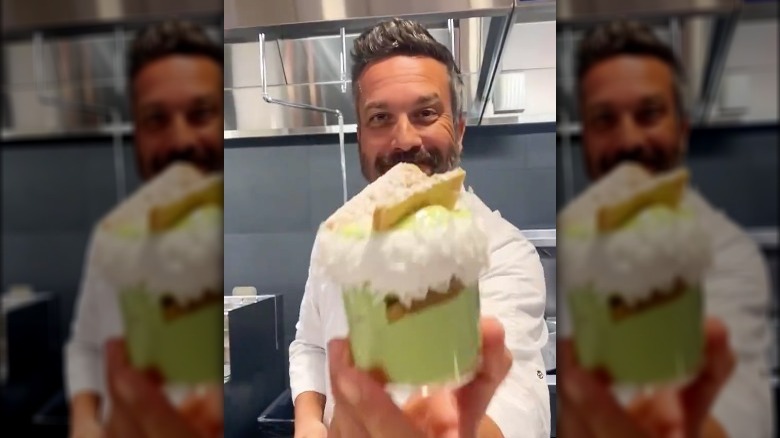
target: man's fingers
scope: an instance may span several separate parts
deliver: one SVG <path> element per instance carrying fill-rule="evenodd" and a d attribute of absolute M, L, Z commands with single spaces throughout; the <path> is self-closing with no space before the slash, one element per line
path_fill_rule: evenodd
<path fill-rule="evenodd" d="M 735 368 L 736 361 L 729 344 L 727 328 L 718 320 L 711 318 L 705 322 L 704 332 L 705 340 L 704 365 L 697 378 L 682 391 L 682 401 L 688 416 L 690 425 L 698 427 L 707 416 L 719 392 L 726 382 Z M 699 431 L 689 431 L 695 434 Z"/>
<path fill-rule="evenodd" d="M 121 381 L 121 373 L 129 366 L 129 361 L 126 355 L 125 344 L 121 339 L 111 339 L 106 346 L 106 357 L 108 388 L 111 400 L 111 411 L 104 427 L 103 432 L 103 437 L 108 438 L 120 438 L 142 436 L 142 432 L 138 423 L 132 414 L 131 409 L 126 406 L 120 394 L 120 389 L 116 382 Z"/>
<path fill-rule="evenodd" d="M 203 436 L 210 437 L 218 436 L 224 427 L 223 400 L 222 386 L 216 385 L 208 388 L 203 391 L 194 393 L 190 396 L 180 405 L 179 410 L 186 421 Z"/>
<path fill-rule="evenodd" d="M 600 438 L 615 437 L 644 437 L 645 433 L 614 397 L 608 385 L 593 374 L 579 367 L 571 341 L 563 340 L 558 343 L 557 358 L 559 369 L 558 375 L 560 392 L 558 396 L 563 398 L 567 408 L 576 412 L 585 423 L 592 434 Z M 562 411 L 558 414 L 565 417 L 568 412 Z"/>
<path fill-rule="evenodd" d="M 336 409 L 342 409 L 346 419 L 351 418 L 363 425 L 371 438 L 390 438 L 394 437 L 415 438 L 421 436 L 386 392 L 381 384 L 377 382 L 367 373 L 359 371 L 352 366 L 352 357 L 347 340 L 336 339 L 329 342 L 328 347 L 329 368 L 334 396 L 336 403 Z M 346 425 L 347 420 L 339 424 L 340 428 Z"/>
<path fill-rule="evenodd" d="M 110 340 L 106 346 L 106 353 L 109 381 L 109 387 L 117 418 L 128 418 L 143 431 L 143 436 L 151 438 L 158 438 L 169 437 L 173 438 L 196 437 L 196 434 L 170 402 L 157 384 L 151 381 L 141 372 L 132 368 L 127 357 L 124 342 L 120 340 Z"/>
<path fill-rule="evenodd" d="M 593 434 L 591 433 L 587 424 L 581 417 L 581 412 L 572 406 L 565 397 L 559 396 L 557 399 L 558 406 L 557 417 L 557 423 L 556 436 L 559 438 L 595 438 Z"/>
<path fill-rule="evenodd" d="M 505 333 L 503 327 L 499 321 L 493 318 L 483 318 L 480 322 L 480 328 L 482 339 L 481 362 L 473 380 L 456 391 L 456 395 L 461 411 L 470 416 L 478 416 L 477 420 L 481 419 L 496 390 L 510 371 L 512 364 L 512 357 L 505 345 Z"/>
<path fill-rule="evenodd" d="M 648 396 L 642 396 L 636 399 L 628 406 L 627 410 L 640 426 L 652 436 L 676 438 L 681 438 L 685 436 L 686 420 L 681 401 L 676 391 L 672 390 L 659 390 Z"/>
<path fill-rule="evenodd" d="M 431 436 L 442 437 L 449 433 L 457 432 L 459 428 L 459 416 L 457 402 L 452 391 L 446 390 L 436 390 L 432 394 L 426 395 L 418 395 L 411 397 L 404 406 L 403 411 L 406 415 L 414 424 L 418 430 L 425 431 L 426 436 Z"/>

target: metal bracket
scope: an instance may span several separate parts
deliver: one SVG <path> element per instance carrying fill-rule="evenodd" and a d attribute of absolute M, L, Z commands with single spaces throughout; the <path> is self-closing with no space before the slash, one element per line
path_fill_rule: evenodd
<path fill-rule="evenodd" d="M 344 118 L 341 110 L 294 102 L 284 101 L 271 97 L 267 88 L 267 70 L 265 52 L 265 33 L 260 33 L 258 37 L 262 94 L 263 100 L 270 104 L 274 104 L 286 107 L 318 112 L 325 114 L 332 114 L 337 116 L 339 124 L 340 155 L 342 179 L 343 198 L 343 202 L 346 203 L 348 196 L 346 178 L 346 171 L 344 141 Z M 345 36 L 345 29 L 341 27 L 342 44 L 341 61 L 342 91 L 346 92 L 346 59 Z"/>
<path fill-rule="evenodd" d="M 705 122 L 717 94 L 728 54 L 728 50 L 730 46 L 738 23 L 739 17 L 738 13 L 733 13 L 715 18 L 713 26 L 711 30 L 712 39 L 706 60 L 705 69 L 706 74 L 703 79 L 701 87 L 700 100 L 697 105 L 694 120 L 700 123 Z"/>
<path fill-rule="evenodd" d="M 43 44 L 43 36 L 40 31 L 33 34 L 33 72 L 37 98 L 42 105 L 57 107 L 102 115 L 108 118 L 111 123 L 113 157 L 114 159 L 116 195 L 118 202 L 125 198 L 126 192 L 126 171 L 125 167 L 120 109 L 117 105 L 109 106 L 77 101 L 71 101 L 44 95 L 43 65 L 44 61 Z M 116 49 L 114 60 L 116 87 L 120 87 L 119 82 L 119 74 L 124 54 L 124 37 L 121 28 L 116 28 L 114 34 Z"/>

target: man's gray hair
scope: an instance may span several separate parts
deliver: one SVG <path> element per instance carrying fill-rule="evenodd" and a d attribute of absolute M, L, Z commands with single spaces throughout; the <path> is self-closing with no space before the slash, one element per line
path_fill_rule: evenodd
<path fill-rule="evenodd" d="M 449 75 L 453 120 L 456 125 L 462 113 L 462 96 L 463 82 L 461 74 L 452 54 L 448 48 L 434 39 L 428 31 L 420 24 L 410 20 L 395 18 L 380 23 L 363 32 L 355 39 L 351 55 L 353 62 L 351 76 L 354 96 L 357 97 L 360 91 L 357 80 L 363 72 L 371 63 L 394 56 L 419 56 L 433 58 L 446 66 Z"/>
<path fill-rule="evenodd" d="M 580 42 L 577 53 L 577 83 L 580 84 L 587 72 L 598 63 L 617 56 L 626 55 L 636 55 L 653 57 L 662 61 L 672 69 L 674 76 L 674 91 L 678 114 L 682 118 L 686 118 L 688 114 L 688 107 L 684 69 L 671 47 L 662 41 L 648 25 L 636 21 L 622 20 L 616 20 L 589 29 Z"/>

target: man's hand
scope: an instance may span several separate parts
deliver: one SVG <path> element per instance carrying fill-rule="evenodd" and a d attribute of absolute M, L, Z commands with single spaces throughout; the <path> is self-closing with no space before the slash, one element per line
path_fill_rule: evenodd
<path fill-rule="evenodd" d="M 322 420 L 325 402 L 325 395 L 312 391 L 305 391 L 297 396 L 294 402 L 295 412 L 295 438 L 325 438 L 328 436 L 327 429 Z"/>
<path fill-rule="evenodd" d="M 71 438 L 101 438 L 103 435 L 103 431 L 99 422 L 95 419 L 86 419 L 78 424 L 73 426 L 69 436 Z"/>
<path fill-rule="evenodd" d="M 399 408 L 385 391 L 381 382 L 354 367 L 348 341 L 344 340 L 332 340 L 328 346 L 329 367 L 336 407 L 329 437 L 353 437 L 388 438 L 392 437 L 419 438 L 447 437 L 476 438 L 489 403 L 498 387 L 511 369 L 512 358 L 504 343 L 504 330 L 496 319 L 483 319 L 481 323 L 482 343 L 482 362 L 472 382 L 454 391 L 438 391 L 425 399 L 417 398 L 410 400 L 403 409 Z"/>
<path fill-rule="evenodd" d="M 99 414 L 100 398 L 97 393 L 87 390 L 75 394 L 70 401 L 70 438 L 100 438 L 102 435 L 102 429 L 99 418 Z"/>
<path fill-rule="evenodd" d="M 315 419 L 312 419 L 295 423 L 295 438 L 328 438 L 328 431 L 323 422 Z"/>
<path fill-rule="evenodd" d="M 134 369 L 129 363 L 123 341 L 113 340 L 107 343 L 107 368 L 112 410 L 105 428 L 106 436 L 110 438 L 134 437 L 139 438 L 208 438 L 221 436 L 223 427 L 222 397 L 221 390 L 214 390 L 204 395 L 191 397 L 183 403 L 180 410 L 173 406 L 163 391 L 161 379 Z"/>
<path fill-rule="evenodd" d="M 573 437 L 594 438 L 630 437 L 643 438 L 667 437 L 674 438 L 725 437 L 725 433 L 715 420 L 709 416 L 709 412 L 719 392 L 735 367 L 735 360 L 728 343 L 728 333 L 720 321 L 711 319 L 705 324 L 704 331 L 706 345 L 703 368 L 692 382 L 677 392 L 661 391 L 650 396 L 635 400 L 626 408 L 622 407 L 611 392 L 609 377 L 599 372 L 588 372 L 578 366 L 571 341 L 562 341 L 558 344 L 559 370 L 559 401 L 561 407 L 559 411 L 559 436 L 563 438 Z"/>

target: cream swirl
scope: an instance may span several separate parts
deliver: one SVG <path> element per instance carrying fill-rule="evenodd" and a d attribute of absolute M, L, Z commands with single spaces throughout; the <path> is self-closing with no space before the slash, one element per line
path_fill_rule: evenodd
<path fill-rule="evenodd" d="M 387 232 L 370 232 L 370 219 L 336 231 L 320 227 L 312 265 L 331 281 L 347 290 L 369 284 L 369 289 L 381 299 L 390 294 L 396 295 L 402 304 L 409 306 L 413 300 L 424 299 L 429 290 L 447 291 L 453 277 L 468 285 L 475 284 L 489 261 L 486 235 L 482 222 L 467 209 L 463 202 L 459 202 L 454 211 L 445 211 L 444 207 L 440 207 L 431 215 L 430 207 L 422 209 L 405 220 L 403 224 Z"/>
<path fill-rule="evenodd" d="M 222 208 L 215 206 L 207 206 L 196 209 L 179 224 L 163 233 L 149 233 L 145 221 L 125 224 L 121 227 L 100 230 L 95 236 L 95 261 L 103 276 L 121 290 L 142 286 L 148 293 L 172 295 L 180 305 L 201 298 L 207 289 L 216 292 L 222 290 L 223 235 L 222 220 Z"/>
<path fill-rule="evenodd" d="M 651 295 L 654 290 L 668 290 L 676 279 L 681 279 L 690 285 L 698 285 L 710 262 L 711 255 L 708 237 L 689 207 L 683 204 L 676 209 L 660 206 L 646 208 L 620 229 L 604 234 L 596 233 L 593 223 L 582 223 L 578 227 L 566 229 L 560 247 L 562 286 L 569 292 L 586 289 L 607 295 L 619 295 L 631 304 Z"/>

